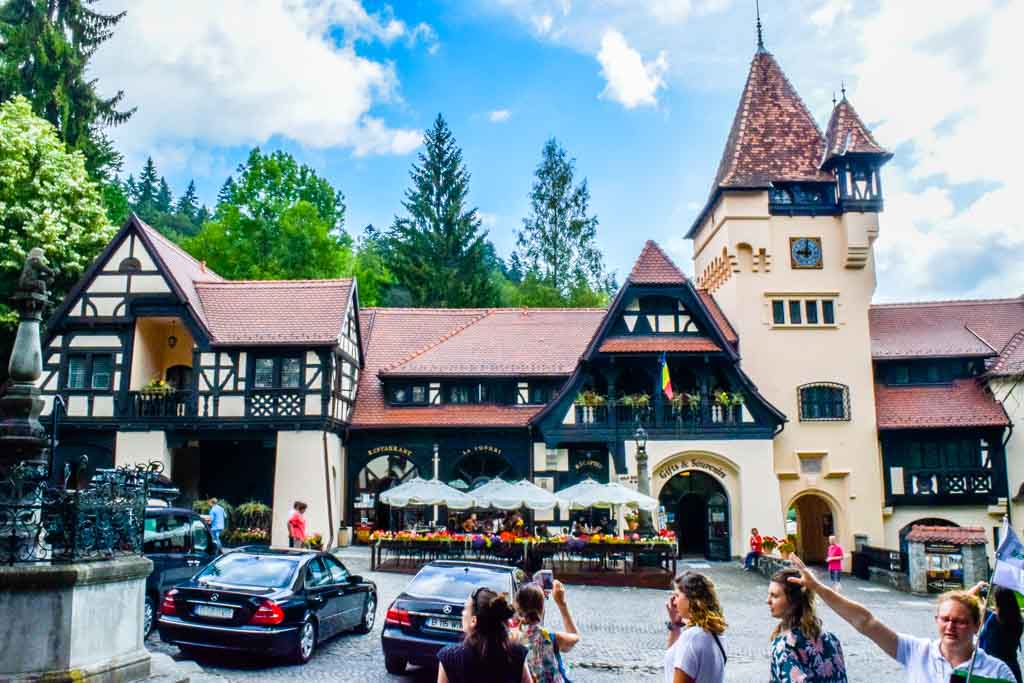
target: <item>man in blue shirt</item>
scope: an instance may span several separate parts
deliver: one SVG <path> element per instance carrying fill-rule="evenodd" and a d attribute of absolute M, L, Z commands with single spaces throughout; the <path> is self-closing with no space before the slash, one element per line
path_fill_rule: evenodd
<path fill-rule="evenodd" d="M 220 533 L 224 530 L 226 517 L 224 508 L 220 505 L 217 498 L 212 498 L 211 501 L 212 504 L 210 510 L 211 530 L 213 541 L 216 546 L 220 547 Z"/>

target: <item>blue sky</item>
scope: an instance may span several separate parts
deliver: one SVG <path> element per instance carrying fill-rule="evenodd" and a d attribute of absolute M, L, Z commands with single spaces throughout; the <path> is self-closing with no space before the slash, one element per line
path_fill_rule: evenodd
<path fill-rule="evenodd" d="M 441 111 L 455 133 L 472 176 L 471 197 L 501 255 L 508 256 L 527 206 L 532 177 L 544 140 L 554 135 L 577 161 L 578 176 L 588 178 L 606 264 L 623 278 L 647 238 L 659 241 L 690 272 L 690 244 L 682 238 L 707 195 L 755 46 L 753 0 L 497 0 L 487 3 L 407 0 L 400 2 L 270 0 L 162 3 L 157 0 L 105 1 L 107 8 L 129 10 L 116 36 L 97 56 L 94 69 L 103 89 L 123 88 L 140 113 L 113 133 L 133 170 L 150 154 L 177 193 L 194 177 L 203 199 L 212 203 L 216 190 L 252 146 L 286 149 L 330 179 L 347 195 L 347 229 L 356 233 L 368 222 L 385 229 L 399 210 L 422 131 Z M 897 157 L 884 171 L 888 202 L 879 241 L 879 300 L 1019 295 L 1024 283 L 1007 254 L 1024 244 L 1015 205 L 1024 181 L 1011 159 L 1022 151 L 1019 137 L 998 135 L 1012 120 L 1006 100 L 1015 89 L 1016 40 L 1007 26 L 1024 23 L 1023 2 L 929 3 L 921 1 L 767 0 L 761 4 L 767 44 L 823 126 L 835 91 L 845 81 L 851 100 Z"/>

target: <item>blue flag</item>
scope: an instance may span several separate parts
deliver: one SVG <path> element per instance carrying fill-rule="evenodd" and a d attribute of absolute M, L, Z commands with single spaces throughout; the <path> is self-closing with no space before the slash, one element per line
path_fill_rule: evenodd
<path fill-rule="evenodd" d="M 999 585 L 1020 592 L 1024 592 L 1024 545 L 1010 526 L 1008 521 L 1004 519 L 1001 542 L 996 552 L 996 560 L 995 567 L 991 580 L 992 584 Z"/>

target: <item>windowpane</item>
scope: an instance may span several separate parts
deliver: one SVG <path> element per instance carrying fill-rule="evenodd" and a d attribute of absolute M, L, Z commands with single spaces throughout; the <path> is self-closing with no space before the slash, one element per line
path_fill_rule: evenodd
<path fill-rule="evenodd" d="M 549 396 L 548 388 L 544 386 L 531 385 L 530 390 L 530 403 L 535 404 L 544 404 L 548 402 Z"/>
<path fill-rule="evenodd" d="M 802 324 L 801 305 L 800 301 L 791 301 L 789 303 L 789 310 L 790 324 L 798 325 Z"/>
<path fill-rule="evenodd" d="M 776 300 L 772 302 L 773 323 L 779 325 L 785 324 L 784 302 L 780 300 Z"/>
<path fill-rule="evenodd" d="M 816 300 L 809 300 L 805 302 L 807 324 L 818 324 L 818 308 Z"/>
<path fill-rule="evenodd" d="M 87 358 L 80 356 L 69 357 L 68 369 L 67 388 L 72 389 L 86 389 Z"/>
<path fill-rule="evenodd" d="M 94 356 L 92 360 L 92 366 L 91 389 L 111 389 L 112 358 L 109 356 Z"/>
<path fill-rule="evenodd" d="M 468 386 L 464 385 L 451 386 L 450 393 L 450 403 L 457 404 L 464 404 L 469 403 L 470 392 Z"/>
<path fill-rule="evenodd" d="M 802 420 L 831 420 L 848 419 L 845 396 L 845 389 L 841 387 L 821 386 L 812 386 L 800 388 L 800 416 Z"/>
<path fill-rule="evenodd" d="M 391 391 L 391 403 L 406 403 L 409 399 L 409 393 L 404 385 L 397 387 L 393 387 Z"/>
<path fill-rule="evenodd" d="M 272 388 L 274 383 L 274 364 L 273 359 L 264 358 L 260 358 L 255 360 L 254 377 L 254 388 L 261 389 Z"/>
<path fill-rule="evenodd" d="M 479 384 L 478 387 L 478 403 L 486 403 L 492 401 L 492 394 L 490 385 L 486 384 Z"/>
<path fill-rule="evenodd" d="M 892 369 L 890 375 L 891 379 L 890 381 L 894 384 L 908 384 L 910 381 L 910 372 L 908 366 L 904 365 L 898 365 Z"/>
<path fill-rule="evenodd" d="M 411 399 L 413 403 L 426 403 L 427 397 L 426 386 L 422 385 L 414 385 L 411 389 Z"/>
<path fill-rule="evenodd" d="M 834 307 L 834 302 L 830 300 L 822 300 L 822 317 L 824 324 L 835 324 Z"/>
<path fill-rule="evenodd" d="M 297 388 L 301 386 L 301 360 L 297 358 L 283 358 L 281 366 L 281 386 L 287 388 Z"/>

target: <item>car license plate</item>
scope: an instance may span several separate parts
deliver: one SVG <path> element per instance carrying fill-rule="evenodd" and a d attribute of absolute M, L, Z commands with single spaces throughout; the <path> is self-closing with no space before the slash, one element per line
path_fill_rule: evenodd
<path fill-rule="evenodd" d="M 228 607 L 222 607 L 203 605 L 196 605 L 193 612 L 198 616 L 200 616 L 221 619 L 231 619 L 233 616 L 233 609 Z"/>
<path fill-rule="evenodd" d="M 433 617 L 428 617 L 426 621 L 426 625 L 431 628 L 454 631 L 462 631 L 462 626 L 461 621 L 450 619 L 437 618 Z"/>

